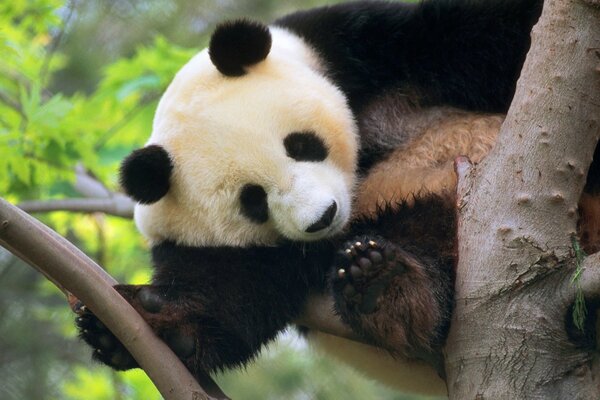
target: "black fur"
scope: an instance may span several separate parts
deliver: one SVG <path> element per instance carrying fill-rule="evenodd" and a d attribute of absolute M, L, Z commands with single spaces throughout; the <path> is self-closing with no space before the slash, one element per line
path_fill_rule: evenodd
<path fill-rule="evenodd" d="M 418 96 L 421 106 L 448 105 L 470 110 L 494 112 L 505 112 L 513 96 L 516 81 L 530 43 L 530 30 L 540 13 L 542 1 L 536 0 L 501 0 L 487 1 L 465 0 L 426 0 L 417 4 L 407 4 L 400 2 L 370 1 L 351 2 L 294 13 L 277 20 L 274 24 L 287 28 L 304 38 L 324 60 L 329 74 L 347 96 L 355 114 L 375 96 L 391 90 L 400 90 L 408 96 Z"/>
<path fill-rule="evenodd" d="M 600 145 L 596 147 L 594 154 L 593 160 L 589 168 L 587 176 L 586 185 L 584 191 L 593 195 L 600 195 Z"/>
<path fill-rule="evenodd" d="M 313 291 L 333 290 L 336 311 L 354 330 L 373 343 L 400 355 L 430 360 L 444 341 L 452 306 L 453 266 L 455 259 L 455 203 L 451 197 L 419 196 L 411 207 L 406 204 L 381 209 L 376 220 L 356 220 L 342 237 L 316 243 L 285 243 L 270 248 L 193 248 L 164 243 L 153 248 L 155 275 L 151 287 L 118 285 L 119 292 L 136 307 L 157 333 L 178 350 L 191 371 L 216 370 L 244 364 L 300 313 L 308 294 Z M 306 39 L 323 59 L 329 76 L 345 93 L 356 116 L 379 95 L 397 91 L 412 106 L 424 107 L 446 105 L 477 111 L 505 111 L 513 95 L 516 79 L 528 48 L 530 28 L 539 14 L 541 0 L 438 0 L 409 5 L 383 2 L 357 2 L 295 13 L 275 22 Z M 211 59 L 223 74 L 231 76 L 243 75 L 245 66 L 259 61 L 269 53 L 261 26 L 251 27 L 245 22 L 218 28 L 210 44 Z M 98 339 L 108 333 L 90 322 L 81 336 L 104 354 L 122 348 Z M 361 250 L 347 260 L 350 276 L 338 273 L 344 259 L 334 257 L 340 251 L 352 250 L 352 243 L 374 240 L 376 246 Z M 369 252 L 375 249 L 385 256 L 385 263 Z M 235 55 L 238 43 L 249 52 Z M 107 356 L 101 360 L 110 365 L 112 358 Z M 354 293 L 344 293 L 349 284 Z M 186 337 L 196 340 L 191 345 Z M 116 358 L 127 360 L 126 354 Z"/>
<path fill-rule="evenodd" d="M 387 205 L 381 208 L 375 219 L 359 219 L 353 223 L 348 236 L 351 240 L 342 246 L 335 263 L 336 267 L 345 269 L 344 277 L 339 274 L 339 270 L 332 273 L 332 282 L 336 309 L 343 320 L 357 332 L 375 344 L 401 356 L 431 360 L 440 349 L 446 336 L 453 303 L 454 266 L 456 259 L 455 239 L 456 235 L 456 214 L 454 197 L 450 195 L 432 195 L 416 198 L 414 204 Z M 381 255 L 381 259 L 375 259 L 373 253 Z"/>
<path fill-rule="evenodd" d="M 143 204 L 151 204 L 161 199 L 168 191 L 170 187 L 170 177 L 173 169 L 173 165 L 169 155 L 165 149 L 158 145 L 150 145 L 134 151 L 122 162 L 120 170 L 120 183 L 125 192 L 136 201 Z"/>
<path fill-rule="evenodd" d="M 240 248 L 236 247 L 192 248 L 166 242 L 152 248 L 155 271 L 152 287 L 121 285 L 115 287 L 146 319 L 158 335 L 173 347 L 183 348 L 184 360 L 191 371 L 198 373 L 202 370 L 213 371 L 243 365 L 257 354 L 262 346 L 271 340 L 292 320 L 299 315 L 309 291 L 323 291 L 326 285 L 326 271 L 332 264 L 334 250 L 331 243 L 298 244 L 288 243 L 275 247 Z M 116 346 L 117 340 L 103 327 L 86 314 L 79 326 L 85 328 L 80 335 L 103 355 L 99 360 L 120 369 L 131 367 L 130 358 L 122 346 Z M 194 338 L 193 352 L 180 338 Z M 151 290 L 155 295 L 143 294 L 143 290 Z M 115 365 L 111 359 L 126 361 Z"/>
<path fill-rule="evenodd" d="M 265 25 L 255 22 L 247 20 L 237 20 L 230 22 L 226 22 L 218 26 L 212 35 L 209 46 L 209 53 L 211 61 L 222 74 L 233 77 L 241 76 L 246 73 L 245 67 L 251 66 L 265 59 L 270 51 L 271 45 L 271 36 L 269 30 Z"/>
<path fill-rule="evenodd" d="M 365 108 L 380 97 L 392 94 L 406 103 L 402 108 L 418 108 L 444 105 L 472 111 L 506 113 L 514 94 L 516 82 L 530 44 L 530 32 L 541 11 L 542 0 L 426 0 L 416 4 L 381 1 L 359 1 L 312 9 L 292 14 L 277 20 L 275 24 L 295 32 L 314 48 L 322 59 L 328 75 L 344 92 L 355 115 L 359 116 Z M 359 154 L 359 167 L 363 172 L 389 154 L 390 148 L 371 148 Z M 369 138 L 360 138 L 364 143 Z"/>
<path fill-rule="evenodd" d="M 444 335 L 452 305 L 452 280 L 454 216 L 453 202 L 436 196 L 420 200 L 413 207 L 401 206 L 395 210 L 384 211 L 385 219 L 358 222 L 343 237 L 315 243 L 283 243 L 276 247 L 218 247 L 200 248 L 180 246 L 168 241 L 152 248 L 155 273 L 151 286 L 120 285 L 115 288 L 138 310 L 159 336 L 176 349 L 192 372 L 199 374 L 204 370 L 215 371 L 243 365 L 250 360 L 289 323 L 299 316 L 309 293 L 322 292 L 333 284 L 327 281 L 336 274 L 338 264 L 334 262 L 336 252 L 344 242 L 360 233 L 389 235 L 390 244 L 414 251 L 411 256 L 422 264 L 421 271 L 406 270 L 401 278 L 412 282 L 410 292 L 426 291 L 432 293 L 442 313 L 429 326 L 401 324 L 409 337 L 422 337 L 421 341 L 411 345 L 410 356 L 424 356 L 422 352 L 437 348 Z M 87 313 L 78 320 L 83 339 L 97 349 L 95 358 L 118 369 L 125 369 L 136 366 L 128 352 L 92 314 Z M 377 329 L 361 311 L 344 306 L 336 293 L 336 309 L 353 328 L 375 344 L 387 347 Z M 410 308 L 417 315 L 431 315 L 431 304 L 413 301 L 409 296 L 397 300 L 396 305 Z M 407 315 L 394 315 L 388 325 L 399 324 Z M 450 241 L 442 246 L 433 245 L 440 240 Z M 386 290 L 382 290 L 376 297 L 387 296 Z"/>
<path fill-rule="evenodd" d="M 297 161 L 309 161 L 316 162 L 325 160 L 328 155 L 328 150 L 322 139 L 313 132 L 295 132 L 286 136 L 284 140 L 284 145 L 287 155 Z"/>
<path fill-rule="evenodd" d="M 240 193 L 240 197 L 241 213 L 246 217 L 253 222 L 260 224 L 267 222 L 269 217 L 267 193 L 261 185 L 247 184 L 242 189 Z"/>

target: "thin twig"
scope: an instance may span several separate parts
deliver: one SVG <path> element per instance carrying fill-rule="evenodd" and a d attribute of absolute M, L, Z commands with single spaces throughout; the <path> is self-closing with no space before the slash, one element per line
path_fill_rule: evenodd
<path fill-rule="evenodd" d="M 131 109 L 127 111 L 125 115 L 118 121 L 104 132 L 100 137 L 94 146 L 94 149 L 97 150 L 101 149 L 114 135 L 128 123 L 139 113 L 147 106 L 154 101 L 158 99 L 160 95 L 157 93 L 153 94 L 149 94 L 145 95 L 139 103 Z"/>
<path fill-rule="evenodd" d="M 42 66 L 40 69 L 40 81 L 42 86 L 45 86 L 49 71 L 49 67 L 52 59 L 62 41 L 64 34 L 71 19 L 74 13 L 75 9 L 75 2 L 71 0 L 67 6 L 69 11 L 65 19 L 59 32 L 54 39 L 50 48 L 46 53 Z"/>
<path fill-rule="evenodd" d="M 21 117 L 25 117 L 25 115 L 23 109 L 19 103 L 13 99 L 5 92 L 1 90 L 0 91 L 0 101 L 2 102 L 17 112 L 18 112 Z"/>
<path fill-rule="evenodd" d="M 72 171 L 71 167 L 61 165 L 49 160 L 39 156 L 31 152 L 27 152 L 23 154 L 24 159 L 32 160 L 37 162 L 42 163 L 48 166 L 64 172 L 72 172 Z"/>

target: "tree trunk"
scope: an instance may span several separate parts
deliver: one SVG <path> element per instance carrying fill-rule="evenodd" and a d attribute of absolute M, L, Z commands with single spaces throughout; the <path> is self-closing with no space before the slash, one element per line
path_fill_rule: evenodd
<path fill-rule="evenodd" d="M 494 149 L 482 164 L 472 169 L 466 160 L 456 160 L 459 179 L 459 262 L 457 266 L 456 305 L 446 349 L 446 367 L 450 399 L 600 399 L 600 375 L 597 352 L 576 346 L 568 339 L 565 323 L 578 290 L 584 290 L 586 295 L 599 295 L 600 257 L 589 257 L 579 286 L 570 282 L 576 266 L 572 244 L 577 220 L 577 205 L 600 132 L 600 11 L 595 0 L 547 0 L 542 15 L 532 34 L 532 45 L 519 82 L 516 94 Z"/>

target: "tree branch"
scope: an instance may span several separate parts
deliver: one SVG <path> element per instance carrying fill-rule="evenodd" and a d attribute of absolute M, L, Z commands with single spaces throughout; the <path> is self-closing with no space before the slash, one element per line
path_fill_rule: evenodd
<path fill-rule="evenodd" d="M 298 325 L 303 326 L 313 330 L 317 330 L 332 335 L 367 344 L 365 340 L 352 331 L 350 327 L 343 323 L 339 317 L 333 311 L 333 303 L 331 297 L 322 295 L 311 295 L 308 299 L 303 313 L 301 317 L 294 322 Z"/>
<path fill-rule="evenodd" d="M 87 305 L 127 348 L 153 381 L 166 400 L 185 400 L 214 399 L 201 388 L 182 363 L 164 343 L 157 337 L 139 314 L 112 287 L 116 281 L 78 249 L 52 230 L 0 198 L 0 245 L 41 271 L 64 290 L 72 293 Z M 212 391 L 213 397 L 226 398 L 208 376 L 204 387 Z"/>
<path fill-rule="evenodd" d="M 587 257 L 586 257 L 583 263 L 583 270 L 579 279 L 581 287 L 586 297 L 596 298 L 600 298 L 600 253 L 596 253 Z"/>
<path fill-rule="evenodd" d="M 81 163 L 80 163 L 75 166 L 76 181 L 74 186 L 75 190 L 79 192 L 83 196 L 91 198 L 104 198 L 111 197 L 112 193 L 104 184 L 89 174 Z"/>
<path fill-rule="evenodd" d="M 147 373 L 167 400 L 192 399 L 211 399 L 197 384 L 166 345 L 158 339 L 137 313 L 112 287 L 117 282 L 101 268 L 62 237 L 0 198 L 0 245 L 35 268 L 67 295 L 72 305 L 74 296 L 87 305 L 124 344 Z M 364 339 L 359 337 L 334 314 L 331 299 L 325 296 L 311 295 L 302 316 L 295 323 L 308 328 L 363 343 Z M 101 202 L 110 202 L 112 198 L 102 199 L 75 199 L 51 202 L 23 202 L 20 207 L 31 212 L 56 210 L 103 211 Z M 227 398 L 208 375 L 201 384 L 215 398 Z M 87 175 L 83 175 L 90 194 L 103 195 L 102 185 Z"/>
<path fill-rule="evenodd" d="M 470 173 L 458 175 L 469 182 L 460 182 L 458 237 L 459 262 L 457 266 L 456 303 L 446 349 L 446 366 L 450 399 L 499 398 L 552 398 L 597 399 L 597 371 L 579 368 L 590 363 L 593 354 L 569 342 L 564 325 L 567 308 L 556 289 L 563 284 L 573 265 L 571 239 L 576 230 L 577 206 L 598 138 L 600 123 L 600 74 L 596 71 L 598 59 L 594 52 L 600 32 L 600 11 L 579 0 L 546 0 L 541 18 L 532 33 L 532 44 L 519 80 L 515 96 L 494 148 L 487 158 Z M 585 280 L 593 283 L 591 268 L 586 268 Z M 596 290 L 596 284 L 589 283 L 588 290 Z"/>
<path fill-rule="evenodd" d="M 53 200 L 34 200 L 21 202 L 17 206 L 27 213 L 62 211 L 66 211 L 90 213 L 98 212 L 126 218 L 132 218 L 135 204 L 129 197 L 121 193 L 109 191 L 103 184 L 93 177 L 88 174 L 83 166 L 77 164 L 76 169 L 76 181 L 74 186 L 77 191 L 87 198 L 76 198 Z"/>
<path fill-rule="evenodd" d="M 126 196 L 115 192 L 114 197 L 98 199 L 87 199 L 87 198 L 38 201 L 26 201 L 18 204 L 19 208 L 28 213 L 59 211 L 66 211 L 90 213 L 98 212 L 126 218 L 132 218 L 133 214 L 133 209 L 134 203 Z"/>

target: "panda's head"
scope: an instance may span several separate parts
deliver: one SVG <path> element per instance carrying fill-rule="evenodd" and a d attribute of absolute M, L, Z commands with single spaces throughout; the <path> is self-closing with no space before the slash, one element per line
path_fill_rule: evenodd
<path fill-rule="evenodd" d="M 208 49 L 199 53 L 179 72 L 159 103 L 150 139 L 144 148 L 134 151 L 121 165 L 121 183 L 126 192 L 137 201 L 135 217 L 139 230 L 154 243 L 167 240 L 193 246 L 234 246 L 271 245 L 283 238 L 302 241 L 322 239 L 339 232 L 349 219 L 357 150 L 356 129 L 352 114 L 342 93 L 324 76 L 318 58 L 302 40 L 286 31 L 243 20 L 220 25 L 213 35 Z"/>

